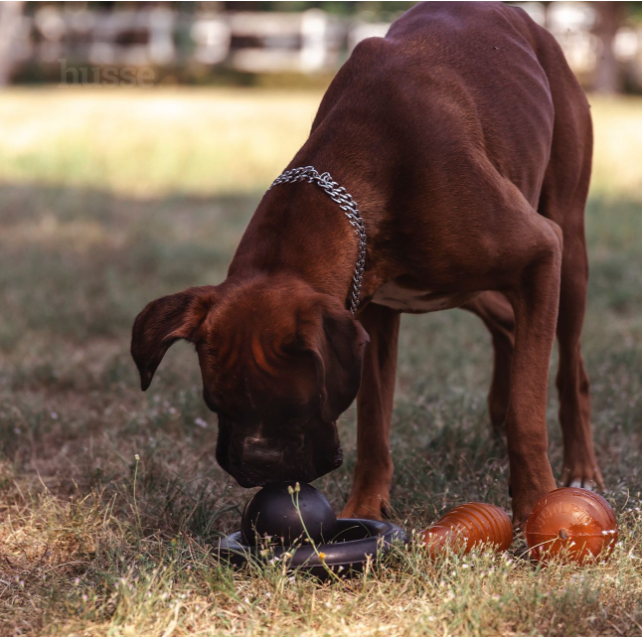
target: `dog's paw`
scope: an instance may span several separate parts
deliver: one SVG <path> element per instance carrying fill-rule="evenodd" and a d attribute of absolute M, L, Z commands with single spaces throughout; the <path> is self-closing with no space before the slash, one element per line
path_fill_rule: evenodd
<path fill-rule="evenodd" d="M 513 514 L 512 523 L 515 538 L 525 533 L 526 525 L 532 511 L 531 509 L 527 514 L 521 513 L 517 515 Z"/>
<path fill-rule="evenodd" d="M 600 470 L 596 465 L 592 466 L 573 466 L 565 465 L 562 476 L 562 482 L 564 486 L 569 487 L 582 488 L 593 491 L 598 489 L 603 491 L 605 488 L 604 482 Z"/>
<path fill-rule="evenodd" d="M 342 518 L 361 518 L 377 520 L 382 520 L 390 518 L 390 512 L 388 498 L 378 494 L 361 496 L 357 495 L 351 495 L 340 516 Z"/>

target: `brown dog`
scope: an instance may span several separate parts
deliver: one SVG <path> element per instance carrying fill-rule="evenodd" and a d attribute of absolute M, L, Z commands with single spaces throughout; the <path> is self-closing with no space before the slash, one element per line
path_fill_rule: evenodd
<path fill-rule="evenodd" d="M 515 523 L 523 521 L 538 499 L 556 486 L 547 456 L 546 407 L 549 360 L 556 333 L 559 344 L 560 421 L 563 429 L 565 483 L 602 484 L 591 437 L 588 381 L 580 350 L 588 272 L 583 219 L 591 169 L 592 129 L 588 103 L 552 36 L 532 22 L 522 10 L 497 3 L 432 2 L 418 5 L 393 24 L 386 38 L 372 38 L 360 43 L 327 90 L 307 141 L 289 166 L 326 170 L 359 202 L 367 236 L 367 259 L 356 320 L 348 310 L 358 242 L 340 207 L 314 182 L 279 184 L 265 194 L 238 248 L 226 280 L 218 286 L 194 288 L 151 302 L 135 320 L 131 350 L 146 390 L 167 348 L 179 338 L 195 343 L 202 371 L 205 401 L 219 416 L 218 462 L 245 487 L 286 479 L 311 480 L 337 467 L 342 461 L 335 420 L 358 397 L 358 457 L 352 493 L 342 515 L 379 518 L 387 508 L 393 467 L 389 447 L 400 312 L 426 312 L 461 306 L 479 315 L 492 333 L 495 356 L 489 407 L 493 426 L 507 435 Z"/>

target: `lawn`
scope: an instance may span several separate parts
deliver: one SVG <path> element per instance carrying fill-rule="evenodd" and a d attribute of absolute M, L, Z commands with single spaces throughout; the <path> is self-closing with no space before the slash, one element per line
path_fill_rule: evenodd
<path fill-rule="evenodd" d="M 202 403 L 198 365 L 192 347 L 182 343 L 170 349 L 149 391 L 142 395 L 128 350 L 131 321 L 148 300 L 189 286 L 220 282 L 259 197 L 305 139 L 321 94 L 236 90 L 117 90 L 15 89 L 0 95 L 0 636 L 48 635 L 163 637 L 190 635 L 561 635 L 642 635 L 642 291 L 642 99 L 592 100 L 596 132 L 595 172 L 587 219 L 591 267 L 590 298 L 583 343 L 593 394 L 593 420 L 598 457 L 622 530 L 611 561 L 583 568 L 555 564 L 542 570 L 526 559 L 524 539 L 517 538 L 508 554 L 449 555 L 434 563 L 418 551 L 399 552 L 378 571 L 349 581 L 320 585 L 304 576 L 284 576 L 278 564 L 239 573 L 217 563 L 211 548 L 217 537 L 238 527 L 240 511 L 253 492 L 239 488 L 215 463 L 216 420 Z M 422 529 L 455 504 L 477 499 L 509 507 L 506 452 L 491 439 L 485 403 L 492 362 L 490 339 L 478 318 L 455 310 L 403 319 L 392 445 L 396 470 L 392 495 L 393 519 L 411 529 Z M 339 511 L 347 496 L 355 460 L 355 410 L 349 409 L 339 424 L 346 461 L 340 469 L 316 482 Z M 555 392 L 549 396 L 550 457 L 558 477 L 562 465 Z"/>

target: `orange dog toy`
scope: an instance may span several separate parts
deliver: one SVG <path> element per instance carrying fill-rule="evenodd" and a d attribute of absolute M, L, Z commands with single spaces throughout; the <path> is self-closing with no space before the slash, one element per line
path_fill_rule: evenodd
<path fill-rule="evenodd" d="M 513 535 L 513 530 L 510 518 L 504 510 L 497 506 L 489 504 L 472 502 L 458 506 L 451 510 L 436 523 L 424 531 L 420 540 L 421 544 L 427 547 L 433 556 L 443 549 L 449 544 L 456 548 L 464 545 L 464 552 L 470 552 L 474 547 L 489 544 L 494 545 L 499 552 L 508 549 L 512 543 Z"/>

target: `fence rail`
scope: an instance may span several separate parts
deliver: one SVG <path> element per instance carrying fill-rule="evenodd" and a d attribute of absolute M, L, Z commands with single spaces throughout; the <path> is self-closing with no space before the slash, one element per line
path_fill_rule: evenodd
<path fill-rule="evenodd" d="M 21 2 L 5 2 L 0 10 L 0 84 L 25 65 L 48 67 L 56 64 L 105 65 L 169 68 L 189 64 L 253 73 L 290 73 L 311 74 L 335 71 L 353 48 L 364 38 L 385 35 L 390 24 L 381 22 L 370 22 L 360 18 L 340 19 L 319 9 L 297 12 L 229 12 L 189 14 L 161 5 L 151 5 L 149 9 L 96 11 L 81 7 L 73 10 L 67 5 L 44 5 L 32 15 L 24 15 Z M 575 2 L 550 3 L 547 9 L 541 2 L 520 3 L 535 20 L 547 27 L 559 41 L 571 66 L 585 84 L 591 85 L 603 44 L 594 32 L 595 12 L 589 3 Z M 642 30 L 624 26 L 617 32 L 613 46 L 617 62 L 627 75 L 630 85 L 642 89 Z"/>

